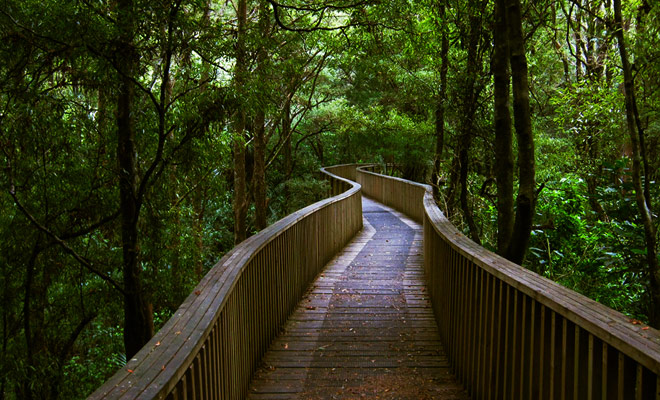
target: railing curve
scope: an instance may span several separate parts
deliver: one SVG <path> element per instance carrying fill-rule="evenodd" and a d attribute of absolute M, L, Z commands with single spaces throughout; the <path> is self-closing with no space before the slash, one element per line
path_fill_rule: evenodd
<path fill-rule="evenodd" d="M 660 399 L 660 334 L 657 330 L 633 323 L 624 315 L 519 266 L 481 247 L 463 235 L 447 220 L 434 201 L 430 186 L 377 174 L 358 167 L 356 174 L 364 194 L 391 206 L 424 224 L 424 261 L 429 293 L 440 332 L 457 377 L 464 383 L 475 399 Z"/>
<path fill-rule="evenodd" d="M 311 205 L 284 218 L 243 242 L 230 251 L 211 269 L 177 311 L 146 346 L 109 380 L 91 395 L 89 399 L 244 399 L 252 375 L 268 346 L 280 329 L 308 286 L 323 267 L 362 227 L 361 186 L 341 176 L 354 177 L 356 165 L 343 165 L 321 169 L 331 184 L 331 197 Z"/>

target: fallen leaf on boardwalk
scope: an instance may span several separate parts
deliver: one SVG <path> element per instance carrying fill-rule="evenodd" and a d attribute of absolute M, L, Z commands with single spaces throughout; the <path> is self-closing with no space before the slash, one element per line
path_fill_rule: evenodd
<path fill-rule="evenodd" d="M 181 334 L 181 331 L 177 331 L 176 333 L 175 331 L 175 335 L 177 335 Z"/>
<path fill-rule="evenodd" d="M 646 326 L 641 329 L 643 330 L 648 330 L 649 328 L 650 327 Z"/>
<path fill-rule="evenodd" d="M 288 344 L 284 344 L 284 348 L 287 349 L 288 349 Z"/>
<path fill-rule="evenodd" d="M 156 347 L 161 345 L 161 343 L 159 340 L 155 345 Z"/>
<path fill-rule="evenodd" d="M 194 292 L 196 296 L 197 295 L 200 295 L 201 291 L 198 290 Z"/>
<path fill-rule="evenodd" d="M 131 369 L 128 369 L 126 370 L 130 373 L 131 373 L 135 372 Z"/>
<path fill-rule="evenodd" d="M 642 322 L 636 319 L 631 319 L 628 321 L 634 325 L 641 325 L 642 323 Z"/>
<path fill-rule="evenodd" d="M 316 310 L 316 307 L 312 306 L 307 306 L 306 309 L 309 310 Z"/>
<path fill-rule="evenodd" d="M 161 370 L 164 371 L 165 369 L 165 365 L 162 365 L 162 366 Z"/>

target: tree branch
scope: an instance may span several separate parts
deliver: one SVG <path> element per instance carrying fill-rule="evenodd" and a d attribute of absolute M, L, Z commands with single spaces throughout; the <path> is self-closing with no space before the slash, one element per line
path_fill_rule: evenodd
<path fill-rule="evenodd" d="M 349 5 L 343 6 L 328 5 L 315 7 L 307 6 L 292 6 L 280 4 L 273 0 L 266 0 L 271 4 L 275 20 L 278 26 L 283 30 L 295 32 L 305 32 L 307 33 L 317 31 L 334 31 L 338 30 L 343 31 L 350 27 L 360 25 L 351 23 L 344 25 L 335 27 L 321 26 L 325 12 L 329 10 L 340 11 L 368 4 L 368 1 L 363 1 Z M 313 27 L 309 28 L 301 28 L 289 27 L 282 22 L 280 14 L 280 9 L 288 9 L 301 12 L 316 13 L 320 13 Z"/>
<path fill-rule="evenodd" d="M 121 293 L 125 294 L 124 289 L 113 279 L 109 276 L 95 269 L 87 259 L 80 255 L 63 240 L 37 221 L 35 217 L 27 210 L 17 197 L 14 184 L 12 181 L 9 192 L 16 205 L 24 215 L 36 228 L 50 237 L 58 244 L 69 254 L 89 271 L 108 283 Z"/>

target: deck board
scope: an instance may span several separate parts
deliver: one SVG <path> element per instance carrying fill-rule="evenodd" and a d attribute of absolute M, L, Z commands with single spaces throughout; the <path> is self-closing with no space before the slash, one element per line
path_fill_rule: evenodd
<path fill-rule="evenodd" d="M 468 395 L 453 376 L 440 339 L 424 284 L 421 226 L 391 209 L 363 197 L 364 228 L 348 246 L 327 265 L 289 319 L 283 331 L 271 345 L 251 383 L 248 399 L 358 399 L 367 398 L 390 399 L 469 399 Z"/>

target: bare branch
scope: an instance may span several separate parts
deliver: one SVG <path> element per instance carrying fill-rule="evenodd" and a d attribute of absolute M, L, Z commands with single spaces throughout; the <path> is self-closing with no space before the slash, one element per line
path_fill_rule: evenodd
<path fill-rule="evenodd" d="M 369 1 L 363 1 L 344 6 L 334 5 L 331 4 L 327 5 L 313 7 L 311 6 L 296 6 L 284 5 L 273 0 L 268 0 L 272 7 L 275 20 L 278 26 L 282 29 L 287 31 L 298 32 L 331 31 L 343 31 L 347 28 L 360 25 L 356 23 L 351 23 L 335 27 L 325 26 L 321 26 L 325 14 L 328 10 L 337 11 L 355 8 L 364 5 L 369 4 Z M 298 28 L 288 26 L 282 22 L 280 14 L 280 9 L 287 9 L 301 12 L 316 13 L 320 13 L 312 27 L 306 28 Z"/>

